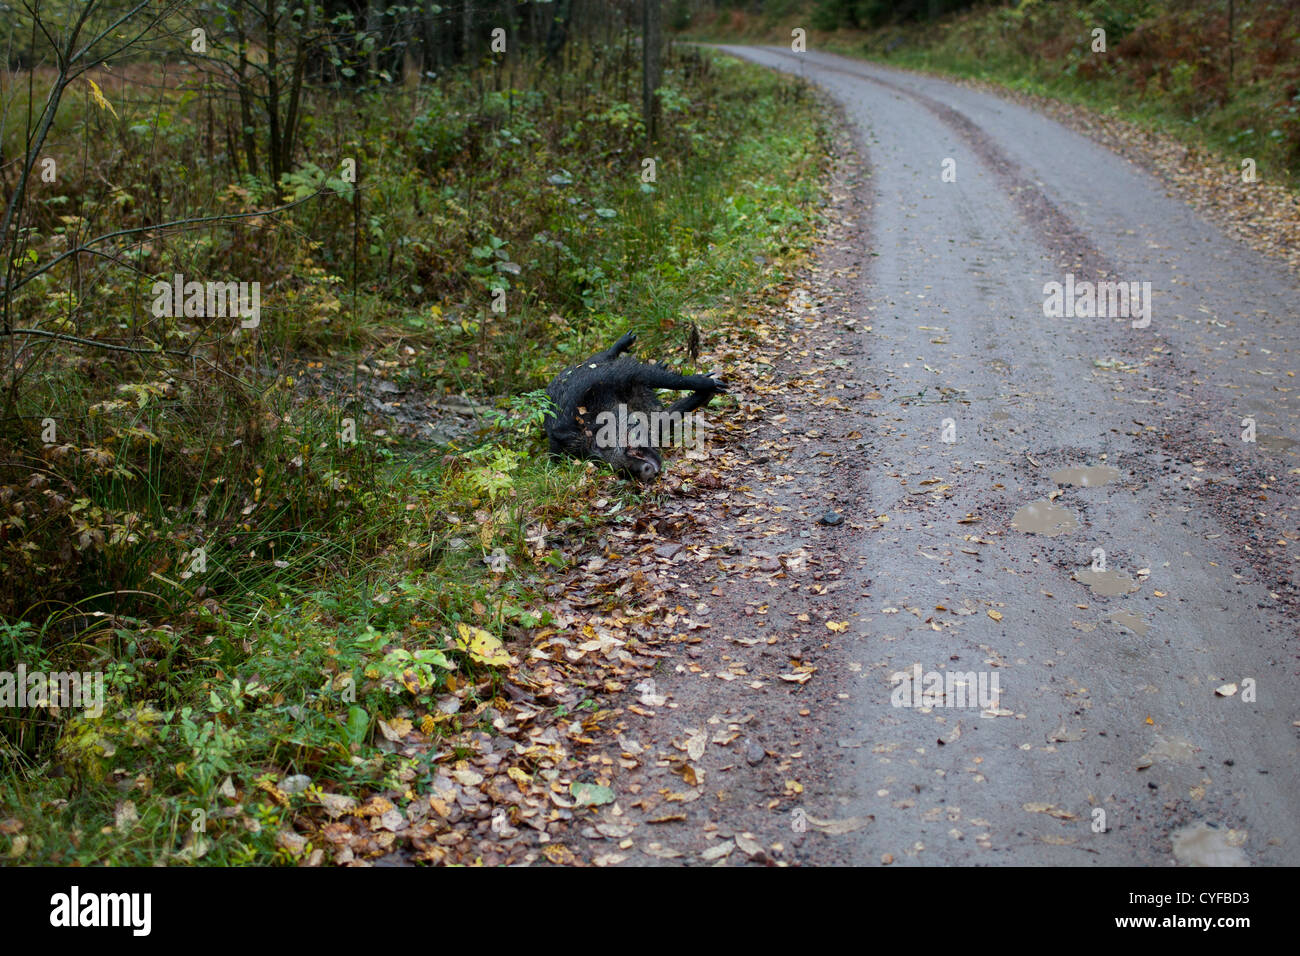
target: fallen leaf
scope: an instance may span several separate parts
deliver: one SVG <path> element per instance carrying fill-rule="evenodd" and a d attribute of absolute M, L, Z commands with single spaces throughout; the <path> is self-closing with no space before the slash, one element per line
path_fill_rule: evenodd
<path fill-rule="evenodd" d="M 1069 821 L 1078 819 L 1077 816 L 1070 812 L 1051 804 L 1043 803 L 1025 803 L 1022 807 L 1025 811 L 1035 813 L 1045 813 L 1055 818 Z"/>
<path fill-rule="evenodd" d="M 736 846 L 735 842 L 731 840 L 726 841 L 715 845 L 707 849 L 700 854 L 701 858 L 709 863 L 726 857 L 734 850 Z"/>
<path fill-rule="evenodd" d="M 858 816 L 835 820 L 821 820 L 806 814 L 806 819 L 809 824 L 820 831 L 832 835 L 841 835 L 862 829 L 874 821 L 874 815 Z"/>
<path fill-rule="evenodd" d="M 685 855 L 682 852 L 669 848 L 664 847 L 657 843 L 650 843 L 641 851 L 648 855 L 665 859 L 677 859 Z"/>
<path fill-rule="evenodd" d="M 471 626 L 462 622 L 457 624 L 458 643 L 463 650 L 467 651 L 473 660 L 492 666 L 505 666 L 510 664 L 510 656 L 505 652 L 502 641 L 481 628 Z"/>
<path fill-rule="evenodd" d="M 613 790 L 609 787 L 595 784 L 580 782 L 575 782 L 570 785 L 569 792 L 575 798 L 577 806 L 599 806 L 608 804 L 613 802 L 614 796 Z"/>
<path fill-rule="evenodd" d="M 737 847 L 748 856 L 753 857 L 765 852 L 762 846 L 747 833 L 744 833 L 735 835 L 734 840 Z"/>
<path fill-rule="evenodd" d="M 386 739 L 393 742 L 401 742 L 412 729 L 412 725 L 410 721 L 404 718 L 395 718 L 391 721 L 378 720 L 381 732 Z"/>

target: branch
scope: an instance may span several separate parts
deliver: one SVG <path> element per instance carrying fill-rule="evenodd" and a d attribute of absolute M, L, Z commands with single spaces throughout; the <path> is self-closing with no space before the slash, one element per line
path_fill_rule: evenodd
<path fill-rule="evenodd" d="M 131 18 L 142 9 L 150 5 L 150 0 L 142 0 L 136 6 L 123 14 L 93 39 L 86 43 L 80 50 L 73 54 L 68 62 L 69 68 L 89 52 L 92 47 L 109 35 L 120 25 Z M 166 14 L 172 10 L 170 6 L 158 14 L 152 22 L 160 22 Z M 95 62 L 102 62 L 106 57 L 97 57 Z"/>
<path fill-rule="evenodd" d="M 112 351 L 128 352 L 134 354 L 154 355 L 161 353 L 185 358 L 190 356 L 185 351 L 158 348 L 143 348 L 109 343 L 62 333 L 36 329 L 22 329 L 16 328 L 8 331 L 0 330 L 0 337 L 8 336 L 27 335 L 55 339 Z"/>
<path fill-rule="evenodd" d="M 116 344 L 60 333 L 36 329 L 13 329 L 8 331 L 0 330 L 0 337 L 27 335 L 59 340 L 90 347 L 111 351 L 124 352 L 140 355 L 156 355 L 163 354 L 200 363 L 242 385 L 252 391 L 258 391 L 257 387 L 205 358 L 190 351 L 159 348 L 150 349 Z"/>
<path fill-rule="evenodd" d="M 324 189 L 307 196 L 268 210 L 243 213 L 236 213 L 177 220 L 154 225 L 134 227 L 105 234 L 90 240 L 80 246 L 66 251 L 41 267 L 17 280 L 9 291 L 10 295 L 32 280 L 46 272 L 65 259 L 86 252 L 96 252 L 91 247 L 100 243 L 122 236 L 181 227 L 190 227 L 207 223 L 259 217 L 274 215 L 293 208 L 323 195 Z M 0 286 L 0 292 L 6 291 Z"/>

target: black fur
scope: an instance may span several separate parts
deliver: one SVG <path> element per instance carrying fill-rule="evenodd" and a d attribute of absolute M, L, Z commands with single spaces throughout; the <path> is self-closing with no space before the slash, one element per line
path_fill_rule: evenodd
<path fill-rule="evenodd" d="M 630 349 L 637 336 L 629 331 L 610 347 L 560 374 L 546 389 L 557 410 L 543 422 L 552 455 L 568 455 L 576 458 L 604 460 L 624 476 L 643 481 L 653 480 L 662 468 L 662 460 L 653 443 L 604 448 L 596 443 L 597 417 L 603 411 L 617 412 L 621 404 L 630 412 L 639 412 L 649 415 L 655 412 L 688 413 L 707 404 L 716 393 L 728 391 L 726 383 L 713 375 L 683 376 L 657 364 L 647 364 L 623 353 Z M 657 399 L 657 389 L 688 390 L 692 392 L 666 408 Z"/>

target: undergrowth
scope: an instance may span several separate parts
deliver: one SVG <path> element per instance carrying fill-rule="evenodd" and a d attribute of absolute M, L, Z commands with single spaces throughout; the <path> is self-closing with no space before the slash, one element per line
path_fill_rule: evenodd
<path fill-rule="evenodd" d="M 287 822 L 328 788 L 358 793 L 427 786 L 434 764 L 413 765 L 384 744 L 383 721 L 410 720 L 430 734 L 459 732 L 500 689 L 506 656 L 553 619 L 543 588 L 591 529 L 632 509 L 643 494 L 586 464 L 550 462 L 541 452 L 539 390 L 557 369 L 634 327 L 646 353 L 680 361 L 688 325 L 730 313 L 783 278 L 814 235 L 826 130 L 807 87 L 733 60 L 688 51 L 670 59 L 662 95 L 664 138 L 648 149 L 635 107 L 608 94 L 635 65 L 597 52 L 560 74 L 519 63 L 511 75 L 471 73 L 397 95 L 315 93 L 303 152 L 312 157 L 357 158 L 357 183 L 339 177 L 334 162 L 303 163 L 277 187 L 246 175 L 233 182 L 219 160 L 200 150 L 202 101 L 177 85 L 152 103 L 122 100 L 112 116 L 89 99 L 67 134 L 87 137 L 98 164 L 44 198 L 26 244 L 42 263 L 88 223 L 163 222 L 192 212 L 196 195 L 211 209 L 250 212 L 296 196 L 306 201 L 278 215 L 207 226 L 138 245 L 132 271 L 95 270 L 78 279 L 93 311 L 69 305 L 62 266 L 15 292 L 14 309 L 30 327 L 141 344 L 198 343 L 182 358 L 146 348 L 108 353 L 44 337 L 24 346 L 0 439 L 0 671 L 101 673 L 106 701 L 101 715 L 33 705 L 0 716 L 4 817 L 0 851 L 25 862 L 108 864 L 292 862 L 302 856 L 278 840 Z M 395 439 L 361 399 L 305 392 L 298 377 L 322 365 L 353 378 L 390 376 L 431 395 L 467 394 L 495 408 L 474 432 L 447 446 Z M 182 317 L 152 317 L 148 281 L 177 273 L 261 280 L 265 307 L 257 333 L 218 334 Z M 438 696 L 468 687 L 471 706 L 444 714 Z"/>

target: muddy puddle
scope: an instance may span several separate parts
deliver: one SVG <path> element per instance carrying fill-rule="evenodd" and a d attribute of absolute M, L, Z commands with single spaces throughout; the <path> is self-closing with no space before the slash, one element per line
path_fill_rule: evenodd
<path fill-rule="evenodd" d="M 1138 771 L 1147 769 L 1157 762 L 1170 764 L 1187 763 L 1192 761 L 1200 749 L 1188 739 L 1176 736 L 1157 735 L 1153 746 L 1138 759 L 1137 766 Z"/>
<path fill-rule="evenodd" d="M 1052 472 L 1050 477 L 1053 482 L 1060 485 L 1071 485 L 1083 487 L 1098 487 L 1109 483 L 1119 477 L 1120 472 L 1113 467 L 1102 465 L 1065 468 Z"/>
<path fill-rule="evenodd" d="M 1011 526 L 1015 530 L 1052 537 L 1079 529 L 1079 523 L 1071 512 L 1044 499 L 1021 507 L 1013 517 Z"/>
<path fill-rule="evenodd" d="M 1087 568 L 1074 571 L 1074 580 L 1087 585 L 1094 594 L 1102 596 L 1117 596 L 1131 593 L 1138 590 L 1138 586 L 1127 572 L 1111 570 L 1098 570 L 1091 568 Z"/>
<path fill-rule="evenodd" d="M 1175 859 L 1181 866 L 1244 867 L 1250 865 L 1241 848 L 1246 839 L 1245 831 L 1216 828 L 1203 823 L 1181 828 L 1170 836 Z"/>
<path fill-rule="evenodd" d="M 1137 615 L 1126 612 L 1116 612 L 1110 616 L 1109 620 L 1114 623 L 1126 628 L 1141 637 L 1145 637 L 1149 631 L 1150 625 Z"/>
<path fill-rule="evenodd" d="M 1256 440 L 1259 447 L 1270 452 L 1292 452 L 1299 443 L 1292 439 L 1277 435 L 1257 434 Z"/>

